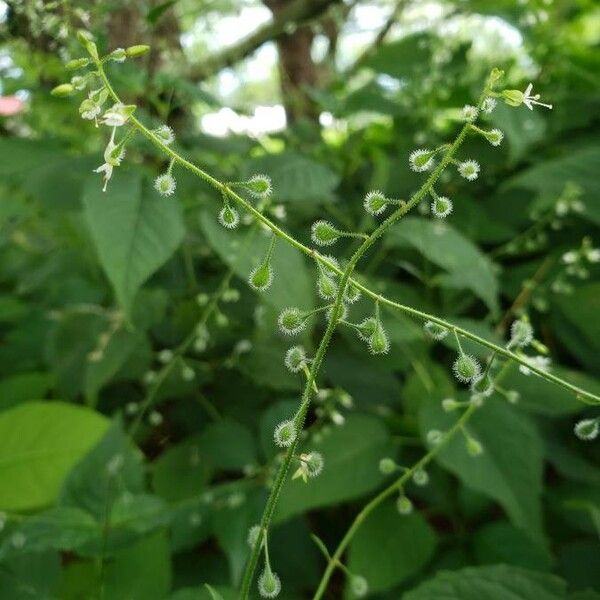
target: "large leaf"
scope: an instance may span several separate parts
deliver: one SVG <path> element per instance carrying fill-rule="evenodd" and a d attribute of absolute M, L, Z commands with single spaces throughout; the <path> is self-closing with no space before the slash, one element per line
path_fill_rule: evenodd
<path fill-rule="evenodd" d="M 436 534 L 420 514 L 413 514 L 405 516 L 399 514 L 393 501 L 388 501 L 376 509 L 361 525 L 350 546 L 348 567 L 354 573 L 359 574 L 367 579 L 370 591 L 382 592 L 401 583 L 424 567 L 432 556 L 436 546 Z"/>
<path fill-rule="evenodd" d="M 467 452 L 463 437 L 459 435 L 455 436 L 438 455 L 437 460 L 448 469 L 453 472 L 467 485 L 497 500 L 504 508 L 515 524 L 539 541 L 543 540 L 540 499 L 542 486 L 543 448 L 538 432 L 528 418 L 501 399 L 492 398 L 472 417 L 466 428 L 470 434 L 483 444 L 484 450 L 480 456 L 472 457 Z M 447 430 L 457 418 L 442 411 L 440 398 L 422 397 L 419 415 L 420 425 L 423 436 L 431 429 Z"/>
<path fill-rule="evenodd" d="M 504 187 L 524 187 L 558 198 L 563 191 L 567 182 L 577 183 L 583 190 L 582 198 L 586 205 L 586 213 L 596 224 L 600 224 L 600 205 L 597 201 L 600 190 L 600 183 L 597 172 L 600 161 L 600 146 L 585 146 L 568 152 L 561 153 L 560 157 L 542 162 L 520 173 L 506 182 Z"/>
<path fill-rule="evenodd" d="M 76 462 L 97 442 L 108 427 L 108 422 L 103 416 L 88 409 L 59 402 L 29 402 L 0 414 L 0 481 L 0 509 L 15 511 L 31 510 L 50 504 L 56 497 L 64 478 Z"/>
<path fill-rule="evenodd" d="M 286 152 L 282 154 L 266 155 L 251 161 L 245 166 L 249 174 L 260 173 L 268 173 L 272 180 L 274 197 L 277 201 L 290 202 L 300 202 L 305 203 L 328 199 L 341 180 L 338 175 L 326 166 L 307 157 L 293 152 Z"/>
<path fill-rule="evenodd" d="M 404 219 L 389 232 L 387 244 L 394 246 L 411 246 L 415 248 L 429 260 L 447 271 L 447 275 L 440 279 L 441 284 L 447 287 L 470 289 L 474 294 L 483 300 L 492 311 L 498 312 L 498 285 L 494 272 L 493 264 L 475 245 L 447 223 L 414 217 Z"/>
<path fill-rule="evenodd" d="M 266 302 L 278 310 L 290 306 L 299 306 L 303 308 L 310 308 L 315 300 L 311 279 L 304 257 L 295 249 L 280 239 L 275 244 L 272 259 L 272 266 L 274 273 L 273 283 L 269 289 L 260 295 Z M 246 282 L 250 273 L 263 259 L 268 248 L 269 240 L 261 231 L 233 232 L 225 229 L 218 222 L 215 213 L 206 211 L 201 214 L 200 223 L 210 245 L 230 268 Z"/>
<path fill-rule="evenodd" d="M 420 33 L 410 35 L 397 41 L 381 46 L 373 57 L 368 60 L 367 65 L 375 70 L 397 78 L 402 79 L 414 75 L 418 72 L 422 72 L 431 59 L 431 50 L 430 37 L 425 34 Z"/>
<path fill-rule="evenodd" d="M 102 266 L 113 286 L 118 302 L 128 314 L 131 309 L 132 303 L 139 288 L 174 252 L 183 238 L 184 230 L 180 207 L 176 201 L 148 191 L 142 193 L 141 178 L 133 173 L 120 173 L 104 194 L 97 180 L 88 182 L 83 197 L 85 217 L 91 232 Z"/>
<path fill-rule="evenodd" d="M 453 572 L 442 571 L 431 580 L 425 582 L 415 589 L 405 594 L 402 600 L 430 600 L 434 599 L 459 600 L 566 600 L 566 584 L 557 577 L 506 565 L 488 567 L 468 568 Z"/>
<path fill-rule="evenodd" d="M 348 418 L 342 427 L 335 428 L 317 442 L 307 444 L 306 450 L 317 450 L 323 455 L 325 462 L 324 470 L 320 476 L 305 483 L 300 480 L 289 481 L 283 488 L 277 508 L 276 519 L 282 520 L 316 507 L 326 506 L 357 498 L 372 490 L 381 483 L 383 478 L 378 469 L 378 461 L 389 453 L 389 434 L 380 420 L 364 415 L 355 415 Z"/>

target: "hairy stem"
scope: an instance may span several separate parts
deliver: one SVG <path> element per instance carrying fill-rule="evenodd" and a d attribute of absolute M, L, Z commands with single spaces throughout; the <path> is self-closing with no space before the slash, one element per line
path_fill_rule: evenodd
<path fill-rule="evenodd" d="M 395 481 L 366 504 L 357 515 L 333 554 L 329 560 L 313 599 L 317 600 L 321 599 L 326 590 L 328 583 L 335 568 L 341 564 L 341 557 L 352 539 L 367 517 L 381 504 L 388 498 L 404 486 L 419 469 L 424 469 L 440 451 L 462 428 L 476 410 L 476 406 L 471 404 L 452 427 L 445 434 L 441 442 L 433 447 L 422 458 L 406 471 Z"/>
<path fill-rule="evenodd" d="M 354 253 L 342 273 L 337 294 L 327 327 L 320 342 L 308 376 L 302 397 L 302 402 L 295 418 L 298 434 L 286 453 L 285 457 L 276 477 L 261 520 L 261 531 L 267 531 L 272 519 L 279 496 L 284 485 L 288 470 L 296 450 L 307 413 L 311 402 L 314 384 L 342 310 L 344 291 L 357 264 L 366 252 L 390 227 L 405 215 L 425 197 L 445 169 L 464 140 L 469 128 L 467 123 L 461 130 L 452 144 L 447 149 L 441 161 L 418 190 L 408 202 L 404 203 L 386 219 L 365 239 Z M 252 580 L 260 552 L 260 536 L 252 551 L 243 578 L 240 598 L 244 600 L 248 597 Z M 483 101 L 483 95 L 479 102 Z"/>
<path fill-rule="evenodd" d="M 165 144 L 151 131 L 144 126 L 139 120 L 132 116 L 130 121 L 137 131 L 176 163 L 191 172 L 222 193 L 228 196 L 261 223 L 270 229 L 274 234 L 304 254 L 316 260 L 341 277 L 343 271 L 313 249 L 301 243 L 282 229 L 244 198 L 229 188 L 223 183 L 189 161 Z M 349 278 L 349 282 L 367 296 L 383 305 L 424 321 L 431 321 L 447 328 L 483 346 L 495 351 L 506 358 L 528 367 L 531 372 L 572 392 L 583 402 L 590 404 L 600 404 L 600 396 L 582 389 L 554 375 L 528 363 L 524 358 L 473 333 L 436 316 L 399 303 L 375 292 L 355 279 Z M 104 85 L 115 102 L 122 102 L 108 80 L 101 63 L 96 62 L 97 72 Z M 459 135 L 465 136 L 469 128 L 464 128 Z M 431 176 L 426 183 L 430 182 Z"/>

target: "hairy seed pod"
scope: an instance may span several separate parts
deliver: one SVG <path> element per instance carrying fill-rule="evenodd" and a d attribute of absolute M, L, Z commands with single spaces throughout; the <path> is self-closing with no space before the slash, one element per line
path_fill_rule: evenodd
<path fill-rule="evenodd" d="M 281 590 L 281 584 L 279 576 L 268 567 L 266 567 L 261 574 L 258 580 L 258 591 L 262 598 L 274 598 L 278 596 Z"/>
<path fill-rule="evenodd" d="M 466 383 L 470 382 L 478 378 L 481 374 L 481 368 L 477 360 L 472 355 L 460 354 L 453 364 L 453 370 L 456 378 L 460 381 Z"/>
<path fill-rule="evenodd" d="M 273 271 L 269 261 L 266 261 L 254 269 L 251 273 L 248 280 L 249 285 L 256 291 L 266 291 L 271 286 L 273 279 Z"/>
<path fill-rule="evenodd" d="M 306 326 L 307 320 L 302 311 L 298 308 L 294 307 L 283 309 L 278 318 L 278 325 L 283 334 L 289 335 L 293 335 L 302 331 Z"/>
<path fill-rule="evenodd" d="M 337 229 L 329 222 L 324 220 L 321 220 L 314 223 L 311 228 L 311 238 L 314 243 L 321 246 L 328 246 L 337 242 L 341 235 L 341 232 Z"/>
<path fill-rule="evenodd" d="M 233 229 L 237 227 L 239 223 L 239 215 L 237 211 L 229 205 L 225 205 L 221 210 L 218 217 L 220 224 L 224 227 L 228 229 Z"/>
<path fill-rule="evenodd" d="M 279 423 L 274 430 L 274 440 L 277 445 L 283 448 L 286 448 L 292 445 L 297 436 L 297 430 L 293 420 L 287 420 Z"/>

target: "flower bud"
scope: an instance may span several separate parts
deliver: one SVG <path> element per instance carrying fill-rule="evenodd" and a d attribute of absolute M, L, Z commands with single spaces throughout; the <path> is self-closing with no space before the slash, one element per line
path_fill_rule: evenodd
<path fill-rule="evenodd" d="M 466 383 L 470 382 L 480 376 L 481 372 L 481 368 L 477 360 L 472 356 L 464 354 L 460 354 L 453 364 L 453 370 L 456 378 L 460 381 Z"/>
<path fill-rule="evenodd" d="M 275 444 L 283 448 L 286 448 L 292 445 L 297 436 L 297 430 L 293 420 L 287 420 L 279 423 L 274 430 L 274 438 Z"/>
<path fill-rule="evenodd" d="M 127 58 L 136 58 L 144 55 L 150 51 L 150 46 L 146 45 L 135 45 L 128 47 L 125 51 Z"/>
<path fill-rule="evenodd" d="M 277 574 L 271 571 L 270 567 L 267 566 L 261 574 L 258 580 L 258 586 L 259 594 L 264 598 L 274 598 L 278 596 L 281 590 L 281 583 Z"/>
<path fill-rule="evenodd" d="M 93 36 L 89 32 L 82 30 L 78 30 L 77 35 L 78 40 L 94 60 L 98 60 L 99 57 L 96 45 L 93 40 Z"/>
<path fill-rule="evenodd" d="M 517 107 L 523 104 L 524 99 L 525 95 L 521 91 L 514 89 L 504 90 L 501 92 L 501 96 L 505 103 L 510 106 Z"/>
<path fill-rule="evenodd" d="M 314 243 L 321 246 L 328 246 L 333 244 L 338 240 L 342 233 L 326 220 L 321 220 L 313 223 L 311 230 L 311 238 Z"/>
<path fill-rule="evenodd" d="M 50 91 L 51 95 L 57 97 L 66 97 L 71 95 L 76 91 L 73 85 L 69 83 L 65 83 L 57 86 Z"/>
<path fill-rule="evenodd" d="M 117 48 L 110 53 L 107 58 L 116 62 L 123 62 L 126 60 L 127 56 L 126 51 L 122 48 Z"/>
<path fill-rule="evenodd" d="M 591 418 L 589 419 L 584 419 L 577 422 L 574 428 L 574 432 L 576 436 L 580 439 L 585 441 L 589 441 L 597 438 L 600 431 L 600 418 Z"/>
<path fill-rule="evenodd" d="M 78 58 L 80 59 L 75 59 L 68 61 L 65 65 L 65 69 L 70 71 L 71 70 L 76 70 L 88 66 L 90 62 L 88 58 Z"/>

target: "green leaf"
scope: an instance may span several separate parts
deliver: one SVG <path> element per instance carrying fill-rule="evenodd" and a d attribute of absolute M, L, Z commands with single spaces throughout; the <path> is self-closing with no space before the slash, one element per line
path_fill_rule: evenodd
<path fill-rule="evenodd" d="M 458 434 L 438 454 L 437 459 L 443 466 L 458 476 L 466 485 L 495 499 L 502 505 L 515 525 L 524 530 L 536 540 L 543 542 L 540 499 L 542 486 L 543 448 L 538 432 L 527 417 L 499 398 L 492 398 L 474 414 L 466 427 L 471 436 L 480 441 L 484 449 L 481 455 L 473 457 L 468 454 L 463 436 Z M 424 438 L 430 429 L 447 430 L 457 418 L 455 414 L 445 413 L 441 407 L 441 397 L 424 396 L 421 400 L 419 415 L 420 428 Z"/>
<path fill-rule="evenodd" d="M 586 205 L 585 213 L 595 224 L 600 224 L 600 204 L 596 201 L 600 193 L 600 181 L 597 175 L 597 167 L 600 161 L 600 146 L 583 146 L 563 152 L 560 157 L 544 161 L 518 174 L 505 182 L 503 188 L 523 187 L 537 191 L 538 193 L 558 198 L 563 191 L 567 182 L 573 182 L 581 186 L 583 193 L 582 199 Z"/>
<path fill-rule="evenodd" d="M 19 373 L 0 380 L 0 410 L 4 410 L 33 398 L 43 398 L 51 388 L 53 383 L 53 377 L 51 373 L 31 371 L 33 372 Z"/>
<path fill-rule="evenodd" d="M 56 600 L 57 596 L 56 591 L 61 574 L 59 553 L 53 552 L 30 553 L 21 553 L 4 561 L 0 569 L 0 598 L 8 600 Z"/>
<path fill-rule="evenodd" d="M 423 583 L 417 588 L 405 594 L 402 600 L 430 600 L 434 599 L 455 600 L 516 600 L 566 600 L 566 585 L 562 580 L 554 576 L 505 565 L 486 567 L 468 568 L 457 571 L 443 571 L 439 573 L 432 579 Z"/>
<path fill-rule="evenodd" d="M 492 119 L 495 126 L 500 128 L 504 132 L 509 148 L 509 157 L 512 163 L 516 163 L 526 155 L 530 148 L 542 139 L 546 130 L 546 121 L 538 112 L 526 110 L 516 110 L 512 107 L 500 102 L 492 114 Z"/>
<path fill-rule="evenodd" d="M 572 295 L 553 295 L 553 301 L 560 311 L 560 317 L 556 315 L 553 320 L 558 334 L 561 340 L 574 356 L 593 373 L 600 373 L 600 321 L 598 317 L 600 310 L 600 282 L 595 282 L 577 288 Z"/>
<path fill-rule="evenodd" d="M 393 501 L 387 501 L 370 514 L 361 525 L 350 546 L 348 567 L 353 573 L 366 577 L 371 592 L 383 592 L 401 583 L 418 572 L 426 565 L 433 555 L 436 547 L 437 537 L 434 531 L 419 513 L 404 516 L 399 514 Z"/>
<path fill-rule="evenodd" d="M 334 428 L 323 434 L 322 439 L 313 440 L 305 445 L 305 451 L 316 450 L 323 455 L 325 463 L 324 469 L 320 476 L 305 483 L 300 480 L 288 481 L 282 491 L 276 511 L 276 519 L 280 521 L 314 508 L 331 505 L 355 499 L 371 491 L 381 483 L 383 478 L 378 469 L 379 460 L 390 452 L 390 438 L 387 430 L 380 420 L 366 415 L 351 415 L 343 426 Z"/>
<path fill-rule="evenodd" d="M 305 260 L 301 254 L 282 240 L 278 240 L 275 244 L 271 263 L 274 274 L 273 282 L 270 288 L 260 295 L 266 303 L 278 310 L 291 306 L 300 306 L 304 309 L 310 309 L 314 302 L 313 284 Z M 242 279 L 246 282 L 250 273 L 262 260 L 265 255 L 269 242 L 268 238 L 257 230 L 239 233 L 228 231 L 219 224 L 215 213 L 205 211 L 200 214 L 200 223 L 210 245 L 230 268 Z"/>
<path fill-rule="evenodd" d="M 381 46 L 373 56 L 365 64 L 375 70 L 399 79 L 407 78 L 420 72 L 431 62 L 431 37 L 426 34 L 419 33 L 407 36 L 397 41 Z"/>
<path fill-rule="evenodd" d="M 85 374 L 85 393 L 89 403 L 95 405 L 98 393 L 102 387 L 111 381 L 130 357 L 145 344 L 145 338 L 141 333 L 123 328 L 120 328 L 112 335 L 99 360 L 89 361 Z"/>
<path fill-rule="evenodd" d="M 25 552 L 38 552 L 49 550 L 74 551 L 96 539 L 100 539 L 101 527 L 90 514 L 80 509 L 72 507 L 55 507 L 37 516 L 26 520 L 10 536 L 5 539 L 0 547 L 0 559 L 4 560 L 7 556 L 16 555 Z M 16 548 L 12 542 L 16 531 L 24 541 L 22 548 Z"/>
<path fill-rule="evenodd" d="M 323 164 L 305 156 L 290 151 L 279 154 L 269 154 L 253 160 L 246 164 L 246 172 L 250 175 L 258 173 L 267 173 L 272 179 L 274 197 L 280 202 L 297 202 L 306 203 L 329 199 L 340 181 L 340 176 Z"/>
<path fill-rule="evenodd" d="M 32 510 L 50 504 L 57 496 L 64 479 L 74 465 L 100 438 L 108 427 L 108 421 L 101 415 L 85 408 L 55 401 L 51 402 L 32 402 L 21 405 L 0 414 L 0 480 L 4 483 L 0 488 L 0 509 L 12 511 Z"/>
<path fill-rule="evenodd" d="M 414 217 L 409 217 L 404 219 L 389 232 L 386 242 L 391 246 L 398 247 L 412 246 L 430 261 L 446 270 L 446 274 L 438 278 L 443 286 L 462 289 L 468 289 L 485 302 L 492 312 L 498 312 L 498 284 L 495 276 L 493 263 L 469 240 L 451 226 L 446 223 Z"/>
<path fill-rule="evenodd" d="M 118 302 L 128 315 L 131 310 L 133 301 L 140 287 L 176 250 L 185 235 L 180 206 L 175 200 L 161 197 L 146 190 L 143 194 L 139 175 L 120 172 L 104 194 L 97 180 L 88 182 L 83 196 L 84 214 L 100 259 L 101 264 L 113 286 Z"/>
<path fill-rule="evenodd" d="M 65 480 L 60 499 L 62 505 L 78 507 L 84 509 L 100 521 L 105 520 L 107 498 L 115 498 L 115 478 L 118 477 L 120 493 L 140 494 L 144 488 L 144 474 L 140 453 L 123 430 L 121 422 L 116 420 L 87 455 L 78 462 Z"/>
<path fill-rule="evenodd" d="M 479 563 L 486 564 L 493 564 L 502 563 L 539 571 L 549 571 L 552 565 L 552 557 L 548 551 L 533 543 L 521 530 L 517 529 L 509 523 L 504 521 L 496 521 L 486 525 L 475 533 L 473 540 L 475 555 Z"/>

